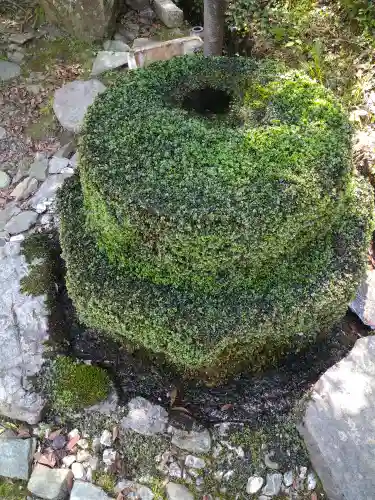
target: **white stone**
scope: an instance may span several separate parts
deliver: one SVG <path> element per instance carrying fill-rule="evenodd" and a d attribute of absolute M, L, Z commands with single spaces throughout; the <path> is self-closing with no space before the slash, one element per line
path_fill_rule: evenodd
<path fill-rule="evenodd" d="M 266 484 L 262 491 L 263 494 L 270 497 L 278 495 L 281 489 L 283 476 L 279 473 L 275 473 L 271 474 L 267 474 Z"/>
<path fill-rule="evenodd" d="M 101 51 L 100 51 L 97 55 L 93 65 L 92 72 L 92 76 L 97 76 L 103 73 L 123 66 L 127 66 L 128 62 L 128 52 Z"/>
<path fill-rule="evenodd" d="M 7 223 L 4 228 L 10 235 L 17 234 L 24 232 L 31 228 L 36 222 L 38 216 L 36 212 L 30 211 L 22 211 L 17 215 L 13 216 Z"/>
<path fill-rule="evenodd" d="M 172 462 L 169 466 L 169 476 L 174 478 L 178 478 L 178 479 L 182 477 L 182 471 L 180 467 L 176 462 Z"/>
<path fill-rule="evenodd" d="M 100 488 L 88 482 L 85 482 L 78 480 L 73 483 L 74 485 L 70 496 L 70 500 L 110 500 L 110 497 Z"/>
<path fill-rule="evenodd" d="M 262 487 L 264 482 L 263 478 L 259 476 L 251 476 L 248 480 L 247 484 L 246 491 L 249 494 L 254 494 L 258 492 Z"/>
<path fill-rule="evenodd" d="M 158 405 L 154 405 L 142 397 L 136 397 L 131 400 L 128 405 L 129 409 L 128 415 L 122 419 L 121 424 L 124 429 L 131 429 L 134 431 L 144 435 L 151 435 L 164 432 L 168 421 L 168 414 L 165 409 Z"/>
<path fill-rule="evenodd" d="M 184 486 L 180 484 L 170 482 L 166 485 L 166 489 L 167 495 L 168 500 L 194 500 L 194 497 L 192 493 Z"/>
<path fill-rule="evenodd" d="M 293 470 L 292 472 L 291 470 L 285 473 L 284 472 L 283 479 L 284 483 L 286 487 L 290 487 L 293 483 Z"/>
<path fill-rule="evenodd" d="M 172 427 L 172 444 L 180 448 L 193 453 L 208 453 L 211 448 L 211 437 L 209 432 L 206 428 L 202 431 L 186 431 Z"/>
<path fill-rule="evenodd" d="M 352 311 L 358 315 L 362 322 L 373 329 L 375 329 L 375 270 L 368 270 L 365 278 L 359 288 L 355 299 L 351 302 L 349 306 Z"/>
<path fill-rule="evenodd" d="M 73 430 L 69 432 L 68 436 L 70 439 L 80 436 L 80 433 L 78 429 L 77 428 L 73 429 Z"/>
<path fill-rule="evenodd" d="M 187 455 L 185 459 L 185 464 L 188 468 L 189 467 L 196 469 L 203 469 L 205 466 L 205 461 L 202 459 L 198 457 L 196 457 L 192 455 Z"/>
<path fill-rule="evenodd" d="M 8 187 L 10 184 L 11 180 L 9 176 L 6 172 L 0 171 L 0 189 L 4 189 Z"/>
<path fill-rule="evenodd" d="M 129 52 L 131 47 L 121 40 L 108 40 L 106 41 L 105 41 L 103 46 L 105 51 L 120 52 Z"/>
<path fill-rule="evenodd" d="M 69 162 L 70 166 L 74 169 L 76 168 L 79 160 L 79 153 L 77 152 L 70 158 Z"/>
<path fill-rule="evenodd" d="M 307 477 L 307 489 L 310 491 L 314 490 L 316 488 L 317 484 L 317 482 L 315 474 L 312 472 L 310 472 Z"/>
<path fill-rule="evenodd" d="M 88 461 L 91 457 L 91 455 L 88 450 L 84 450 L 80 449 L 82 450 L 78 450 L 77 455 L 77 462 L 81 462 L 80 463 Z"/>
<path fill-rule="evenodd" d="M 65 466 L 69 468 L 76 460 L 76 455 L 68 455 L 64 457 L 62 461 Z"/>
<path fill-rule="evenodd" d="M 27 177 L 21 181 L 13 190 L 10 196 L 14 198 L 15 198 L 16 201 L 20 201 L 25 199 L 27 198 L 35 192 L 38 186 L 38 182 L 35 178 L 29 177 Z"/>
<path fill-rule="evenodd" d="M 77 443 L 78 447 L 84 450 L 87 450 L 89 447 L 89 443 L 87 439 L 80 439 Z"/>
<path fill-rule="evenodd" d="M 299 475 L 300 479 L 305 479 L 306 477 L 307 471 L 307 467 L 303 466 L 301 467 L 300 468 L 300 473 Z"/>
<path fill-rule="evenodd" d="M 74 462 L 71 467 L 71 469 L 75 479 L 83 479 L 85 476 L 85 470 L 82 464 L 77 462 Z"/>
<path fill-rule="evenodd" d="M 60 157 L 52 157 L 49 162 L 49 173 L 52 174 L 58 174 L 62 172 L 64 168 L 68 167 L 69 163 L 68 159 L 63 157 L 59 158 Z"/>
<path fill-rule="evenodd" d="M 1 127 L 0 128 L 0 140 L 4 140 L 7 136 L 7 132 L 6 132 L 5 128 Z"/>
<path fill-rule="evenodd" d="M 117 453 L 115 450 L 111 449 L 105 449 L 103 453 L 103 462 L 107 465 L 111 465 L 115 462 L 117 457 Z"/>
<path fill-rule="evenodd" d="M 88 108 L 94 101 L 97 95 L 105 91 L 106 87 L 98 80 L 93 79 L 86 81 L 77 80 L 66 84 L 55 92 L 54 99 L 53 108 L 57 118 L 63 127 L 68 130 L 77 133 L 81 131 L 82 126 L 85 115 Z"/>
<path fill-rule="evenodd" d="M 178 27 L 182 25 L 184 20 L 183 15 L 183 11 L 174 3 L 170 0 L 154 0 L 154 9 L 157 16 L 167 27 L 171 28 Z"/>
<path fill-rule="evenodd" d="M 106 447 L 110 447 L 112 444 L 112 433 L 107 430 L 104 430 L 101 436 L 100 440 L 100 444 Z"/>

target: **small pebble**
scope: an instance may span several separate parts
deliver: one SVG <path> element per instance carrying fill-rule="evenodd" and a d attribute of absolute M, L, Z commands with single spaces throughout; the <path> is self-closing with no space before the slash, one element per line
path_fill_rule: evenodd
<path fill-rule="evenodd" d="M 116 461 L 117 453 L 115 450 L 111 449 L 105 449 L 103 453 L 103 460 L 106 465 L 111 465 Z"/>
<path fill-rule="evenodd" d="M 88 461 L 91 457 L 90 453 L 86 450 L 79 450 L 77 453 L 77 462 L 84 462 Z"/>
<path fill-rule="evenodd" d="M 72 429 L 74 430 L 70 431 L 68 435 L 70 439 L 75 438 L 75 437 L 80 436 L 79 430 L 77 429 Z"/>
<path fill-rule="evenodd" d="M 95 453 L 99 453 L 101 447 L 100 438 L 98 437 L 94 437 L 92 441 L 92 449 L 93 449 Z"/>
<path fill-rule="evenodd" d="M 201 469 L 205 467 L 205 461 L 202 459 L 201 458 L 190 455 L 188 455 L 185 460 L 185 464 L 188 468 L 189 467 L 197 469 Z"/>
<path fill-rule="evenodd" d="M 235 472 L 234 470 L 229 470 L 231 471 L 227 471 L 223 476 L 223 480 L 225 481 L 228 481 L 234 476 Z"/>
<path fill-rule="evenodd" d="M 7 134 L 5 128 L 1 127 L 0 128 L 0 140 L 4 140 L 6 138 Z"/>
<path fill-rule="evenodd" d="M 317 485 L 317 482 L 315 474 L 312 472 L 310 472 L 307 477 L 307 483 L 308 483 L 307 487 L 309 491 L 311 491 L 315 489 Z"/>
<path fill-rule="evenodd" d="M 78 446 L 82 449 L 87 450 L 89 447 L 89 443 L 87 439 L 80 439 L 77 443 Z"/>
<path fill-rule="evenodd" d="M 76 455 L 68 455 L 64 457 L 62 461 L 65 466 L 69 468 L 75 461 L 76 463 Z"/>
<path fill-rule="evenodd" d="M 100 444 L 106 447 L 110 447 L 112 444 L 112 433 L 107 430 L 104 430 L 100 438 Z"/>
<path fill-rule="evenodd" d="M 299 475 L 300 479 L 305 479 L 307 472 L 307 467 L 300 467 L 300 473 Z"/>
<path fill-rule="evenodd" d="M 84 468 L 82 464 L 77 462 L 74 462 L 71 467 L 72 472 L 75 479 L 83 479 L 85 476 L 85 472 Z"/>
<path fill-rule="evenodd" d="M 174 462 L 170 464 L 169 469 L 169 476 L 175 478 L 181 478 L 182 474 L 182 473 L 181 469 L 177 463 Z"/>
<path fill-rule="evenodd" d="M 259 476 L 251 476 L 248 480 L 246 491 L 249 494 L 254 494 L 258 492 L 262 487 L 264 482 L 263 478 Z"/>
<path fill-rule="evenodd" d="M 284 483 L 286 487 L 290 487 L 293 483 L 293 471 L 289 471 L 285 473 L 284 472 L 283 479 Z"/>
<path fill-rule="evenodd" d="M 279 464 L 276 462 L 271 460 L 271 459 L 275 454 L 274 450 L 264 455 L 264 462 L 267 468 L 274 470 L 278 470 L 279 468 Z"/>

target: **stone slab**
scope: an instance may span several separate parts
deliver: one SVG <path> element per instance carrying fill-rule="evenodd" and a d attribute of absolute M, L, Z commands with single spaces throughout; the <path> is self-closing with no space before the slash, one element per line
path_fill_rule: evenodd
<path fill-rule="evenodd" d="M 69 469 L 52 469 L 37 463 L 33 471 L 27 486 L 28 491 L 33 495 L 44 500 L 66 500 L 69 496 L 70 491 L 72 487 L 73 475 Z"/>
<path fill-rule="evenodd" d="M 182 25 L 184 20 L 183 12 L 175 3 L 170 0 L 154 0 L 154 9 L 157 16 L 167 27 L 172 28 L 178 27 Z"/>
<path fill-rule="evenodd" d="M 36 297 L 23 294 L 20 289 L 20 280 L 28 274 L 28 265 L 24 257 L 20 252 L 20 242 L 13 241 L 0 248 L 0 350 L 1 354 L 0 359 L 0 414 L 12 418 L 34 424 L 40 420 L 44 402 L 40 395 L 35 393 L 28 378 L 38 374 L 43 364 L 44 343 L 48 340 L 48 315 L 44 296 Z"/>
<path fill-rule="evenodd" d="M 92 76 L 97 76 L 107 71 L 108 71 L 128 65 L 128 56 L 127 52 L 109 51 L 100 51 L 97 55 L 93 65 L 92 72 Z"/>
<path fill-rule="evenodd" d="M 371 336 L 358 340 L 349 355 L 324 373 L 315 385 L 302 422 L 299 429 L 306 442 L 312 463 L 322 482 L 325 492 L 330 500 L 370 500 L 374 498 L 375 486 L 375 337 Z"/>
<path fill-rule="evenodd" d="M 110 497 L 100 488 L 89 483 L 80 481 L 75 481 L 73 488 L 71 492 L 70 500 L 110 500 Z"/>
<path fill-rule="evenodd" d="M 366 276 L 359 288 L 356 296 L 354 300 L 350 303 L 349 307 L 354 313 L 358 315 L 361 320 L 365 325 L 369 326 L 373 329 L 375 329 L 375 270 L 367 272 Z"/>
<path fill-rule="evenodd" d="M 31 439 L 3 438 L 0 441 L 0 476 L 24 480 L 28 480 L 30 472 L 30 468 L 33 456 L 35 452 L 36 444 L 36 439 Z"/>
<path fill-rule="evenodd" d="M 21 71 L 21 70 L 20 66 L 15 63 L 7 61 L 1 60 L 0 61 L 0 82 L 3 81 L 7 81 L 16 78 L 20 75 Z"/>
<path fill-rule="evenodd" d="M 63 128 L 74 133 L 79 133 L 82 127 L 84 118 L 88 108 L 94 101 L 97 95 L 103 92 L 106 88 L 101 82 L 95 79 L 85 81 L 77 80 L 66 84 L 55 91 L 53 106 L 54 111 L 56 116 Z"/>

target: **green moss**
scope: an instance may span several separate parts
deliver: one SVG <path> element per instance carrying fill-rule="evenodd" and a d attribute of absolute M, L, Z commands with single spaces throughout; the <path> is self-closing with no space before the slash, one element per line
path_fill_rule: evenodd
<path fill-rule="evenodd" d="M 43 72 L 49 72 L 58 65 L 65 65 L 63 66 L 75 65 L 79 66 L 83 76 L 88 75 L 91 70 L 92 63 L 97 47 L 90 43 L 67 36 L 57 38 L 53 40 L 40 39 L 34 42 L 30 47 L 27 54 L 27 59 L 25 64 L 28 71 Z"/>
<path fill-rule="evenodd" d="M 52 362 L 48 376 L 47 389 L 52 408 L 60 412 L 76 410 L 93 405 L 105 399 L 108 395 L 110 387 L 110 379 L 106 371 L 96 366 L 92 366 L 77 362 L 70 358 L 64 356 L 60 356 Z"/>
<path fill-rule="evenodd" d="M 108 473 L 100 471 L 94 471 L 94 474 L 93 479 L 95 484 L 100 487 L 105 491 L 110 494 L 113 494 L 115 487 L 117 483 L 117 479 L 116 475 L 112 473 Z"/>
<path fill-rule="evenodd" d="M 2 478 L 0 476 L 0 498 L 3 500 L 23 500 L 26 498 L 27 494 L 26 484 L 20 481 Z"/>
<path fill-rule="evenodd" d="M 372 229 L 372 195 L 369 185 L 354 175 L 351 162 L 351 131 L 346 115 L 331 93 L 301 73 L 287 71 L 270 62 L 262 63 L 242 59 L 187 57 L 154 64 L 145 70 L 131 72 L 98 98 L 87 114 L 81 145 L 80 178 L 67 183 L 60 198 L 62 248 L 67 265 L 67 286 L 82 321 L 165 356 L 185 372 L 216 376 L 245 367 L 255 371 L 274 363 L 288 351 L 298 351 L 341 318 L 365 270 L 365 256 Z M 197 92 L 208 87 L 227 94 L 232 101 L 228 112 L 221 115 L 200 113 Z"/>

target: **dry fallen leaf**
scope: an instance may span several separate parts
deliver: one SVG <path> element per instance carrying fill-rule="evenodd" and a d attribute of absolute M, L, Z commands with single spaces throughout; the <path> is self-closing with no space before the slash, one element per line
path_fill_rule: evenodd
<path fill-rule="evenodd" d="M 119 435 L 119 428 L 116 426 L 114 426 L 112 432 L 112 441 L 115 442 Z"/>
<path fill-rule="evenodd" d="M 171 392 L 170 395 L 170 404 L 171 408 L 173 406 L 175 402 L 177 397 L 178 391 L 176 387 L 174 387 Z"/>

